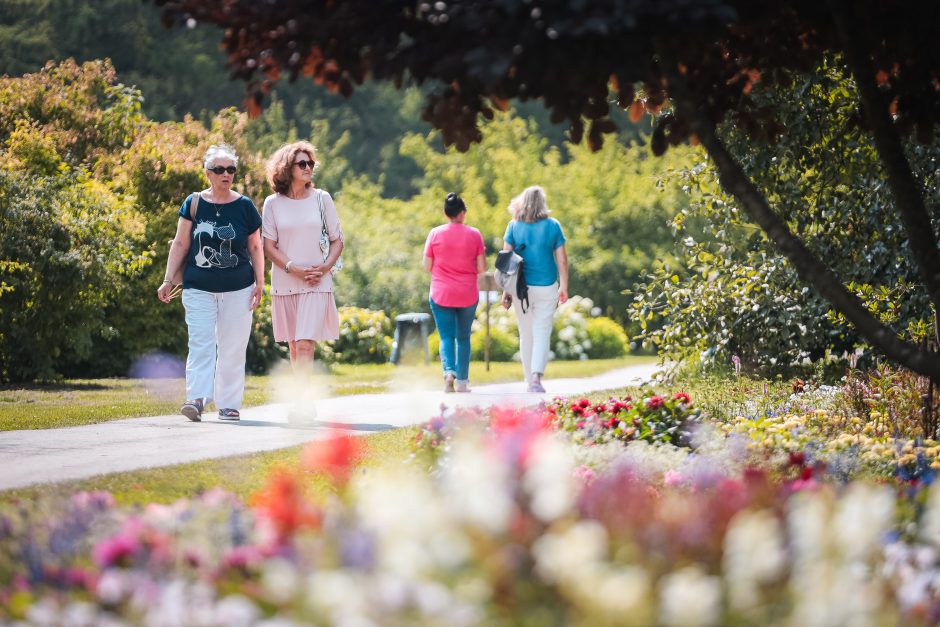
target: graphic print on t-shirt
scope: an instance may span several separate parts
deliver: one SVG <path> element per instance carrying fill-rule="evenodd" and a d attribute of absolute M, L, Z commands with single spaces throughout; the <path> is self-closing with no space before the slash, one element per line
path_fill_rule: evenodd
<path fill-rule="evenodd" d="M 232 242 L 236 234 L 232 223 L 222 226 L 217 226 L 214 222 L 200 221 L 192 234 L 196 244 L 195 264 L 201 268 L 232 268 L 238 265 L 238 257 L 232 253 Z M 218 250 L 211 247 L 212 238 L 217 238 L 221 240 Z M 210 244 L 203 244 L 203 235 L 209 236 Z"/>

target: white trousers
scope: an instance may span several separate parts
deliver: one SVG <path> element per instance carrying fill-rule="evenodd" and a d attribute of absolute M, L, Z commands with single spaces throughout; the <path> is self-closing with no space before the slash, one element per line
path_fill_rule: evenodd
<path fill-rule="evenodd" d="M 183 290 L 182 299 L 188 331 L 188 354 L 186 366 L 187 400 L 204 398 L 206 403 L 214 399 L 218 408 L 240 409 L 244 398 L 246 350 L 250 335 L 252 320 L 250 305 L 253 285 L 241 290 L 230 292 L 214 293 L 191 288 Z"/>
<path fill-rule="evenodd" d="M 552 330 L 554 314 L 558 303 L 559 285 L 557 282 L 548 286 L 528 286 L 528 295 L 529 305 L 523 314 L 518 298 L 513 298 L 513 306 L 517 321 L 520 339 L 520 352 L 526 383 L 532 383 L 532 373 L 544 374 L 550 352 L 550 338 Z"/>

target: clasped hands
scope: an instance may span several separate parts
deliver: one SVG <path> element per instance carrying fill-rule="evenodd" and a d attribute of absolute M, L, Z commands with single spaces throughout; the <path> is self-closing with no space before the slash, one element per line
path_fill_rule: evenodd
<path fill-rule="evenodd" d="M 324 264 L 309 266 L 305 266 L 295 263 L 291 263 L 289 274 L 302 277 L 305 283 L 309 286 L 315 286 L 320 282 L 322 278 L 330 269 L 328 265 Z"/>

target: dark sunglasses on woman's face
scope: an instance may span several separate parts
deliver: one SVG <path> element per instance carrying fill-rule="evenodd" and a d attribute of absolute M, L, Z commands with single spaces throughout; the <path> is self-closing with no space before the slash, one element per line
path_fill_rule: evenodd
<path fill-rule="evenodd" d="M 301 160 L 297 161 L 292 164 L 299 167 L 302 169 L 313 168 L 316 162 L 312 160 Z"/>
<path fill-rule="evenodd" d="M 228 166 L 226 167 L 220 166 L 210 168 L 206 168 L 210 171 L 218 175 L 226 173 L 234 175 L 238 169 L 234 166 Z"/>

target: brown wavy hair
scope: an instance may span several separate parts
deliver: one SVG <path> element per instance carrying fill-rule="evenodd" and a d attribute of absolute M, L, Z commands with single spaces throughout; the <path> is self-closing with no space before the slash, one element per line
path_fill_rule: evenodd
<path fill-rule="evenodd" d="M 268 160 L 266 165 L 267 179 L 276 193 L 286 195 L 292 186 L 292 170 L 294 161 L 298 153 L 306 153 L 308 157 L 316 162 L 314 170 L 318 169 L 319 163 L 315 147 L 307 141 L 299 141 L 281 146 Z M 308 187 L 312 184 L 308 183 Z"/>

